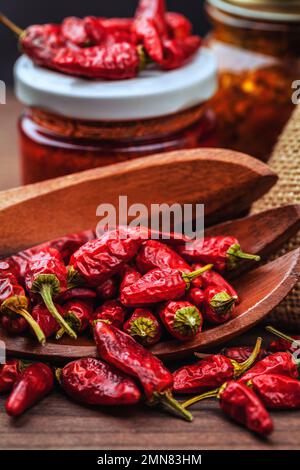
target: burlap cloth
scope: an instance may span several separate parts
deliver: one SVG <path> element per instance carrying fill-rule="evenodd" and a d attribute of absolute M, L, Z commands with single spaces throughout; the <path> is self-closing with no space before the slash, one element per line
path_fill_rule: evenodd
<path fill-rule="evenodd" d="M 279 176 L 279 181 L 270 192 L 253 205 L 252 212 L 258 212 L 275 207 L 292 203 L 296 203 L 300 204 L 300 104 L 296 108 L 291 118 L 280 137 L 274 149 L 269 164 L 276 172 Z M 300 331 L 300 281 L 296 287 L 289 295 L 270 315 L 267 320 L 277 324 L 292 331 Z M 281 250 L 273 257 L 276 257 L 300 246 L 300 233 L 283 246 Z"/>

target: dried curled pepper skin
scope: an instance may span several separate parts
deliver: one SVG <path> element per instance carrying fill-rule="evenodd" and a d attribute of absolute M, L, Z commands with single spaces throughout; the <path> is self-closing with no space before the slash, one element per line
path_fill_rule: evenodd
<path fill-rule="evenodd" d="M 134 310 L 133 314 L 130 317 L 124 324 L 123 329 L 126 333 L 133 337 L 139 342 L 145 346 L 150 346 L 158 343 L 161 338 L 162 334 L 162 328 L 159 322 L 153 313 L 148 309 L 139 308 Z"/>
<path fill-rule="evenodd" d="M 194 305 L 199 309 L 202 308 L 204 300 L 205 300 L 204 291 L 199 288 L 195 287 L 192 287 L 187 293 L 187 300 Z"/>
<path fill-rule="evenodd" d="M 117 297 L 118 290 L 118 286 L 117 281 L 115 278 L 109 278 L 101 284 L 96 288 L 97 295 L 100 299 L 104 301 L 113 299 Z"/>
<path fill-rule="evenodd" d="M 202 330 L 203 319 L 201 314 L 197 307 L 187 301 L 181 301 L 170 301 L 160 307 L 158 311 L 160 319 L 170 334 L 177 339 L 183 341 L 189 340 L 198 334 Z"/>
<path fill-rule="evenodd" d="M 168 246 L 158 241 L 154 240 L 147 240 L 141 247 L 136 258 L 136 264 L 139 271 L 144 274 L 156 268 L 161 269 L 169 268 L 174 269 L 179 269 L 184 272 L 188 273 L 192 271 L 191 267 L 188 264 L 178 253 L 173 250 Z"/>
<path fill-rule="evenodd" d="M 117 300 L 111 300 L 105 302 L 99 307 L 95 311 L 93 315 L 93 320 L 106 320 L 108 321 L 117 328 L 121 329 L 123 326 L 127 312 L 126 308 Z"/>
<path fill-rule="evenodd" d="M 139 280 L 142 276 L 143 275 L 138 272 L 138 270 L 133 267 L 127 264 L 124 268 L 121 279 L 120 290 L 120 291 L 124 289 L 126 287 L 133 284 Z"/>
<path fill-rule="evenodd" d="M 192 23 L 183 15 L 176 12 L 166 12 L 165 17 L 166 22 L 169 34 L 170 37 L 174 39 L 184 39 L 192 35 Z"/>
<path fill-rule="evenodd" d="M 53 389 L 54 383 L 54 377 L 51 368 L 45 364 L 41 363 L 35 363 L 26 368 L 19 379 L 15 383 L 13 388 L 6 402 L 6 412 L 11 416 L 15 417 L 19 416 L 46 396 Z"/>
<path fill-rule="evenodd" d="M 209 287 L 215 287 L 219 288 L 223 291 L 227 292 L 231 296 L 236 298 L 236 303 L 237 305 L 240 301 L 237 291 L 234 288 L 221 274 L 213 270 L 211 270 L 203 273 L 200 278 L 195 279 L 193 282 L 194 285 L 205 289 Z M 192 269 L 195 270 L 200 269 L 204 264 L 197 263 L 192 265 Z M 201 285 L 197 286 L 200 281 Z"/>
<path fill-rule="evenodd" d="M 184 366 L 173 373 L 174 384 L 173 388 L 174 392 L 184 394 L 202 393 L 209 390 L 219 387 L 225 382 L 232 379 L 234 375 L 234 367 L 229 359 L 222 355 L 213 355 L 195 364 L 188 366 Z"/>
<path fill-rule="evenodd" d="M 97 296 L 96 292 L 92 289 L 84 287 L 76 287 L 69 289 L 62 293 L 56 300 L 62 303 L 72 300 L 76 299 L 79 300 L 87 300 L 91 301 L 95 300 Z"/>
<path fill-rule="evenodd" d="M 255 377 L 260 375 L 271 374 L 277 374 L 286 376 L 291 377 L 296 379 L 299 378 L 298 364 L 290 352 L 277 352 L 266 357 L 260 361 L 255 364 L 252 368 L 239 379 L 240 382 L 245 383 L 251 380 Z"/>
<path fill-rule="evenodd" d="M 67 74 L 75 76 L 79 76 L 92 79 L 96 79 L 117 80 L 134 78 L 138 75 L 140 64 L 140 58 L 137 49 L 135 45 L 127 42 L 121 42 L 107 46 L 96 46 L 75 50 L 69 47 L 61 48 L 53 59 L 53 64 L 56 69 Z"/>
<path fill-rule="evenodd" d="M 255 377 L 247 383 L 263 402 L 267 409 L 300 409 L 300 380 L 285 376 L 273 374 L 268 375 L 260 375 Z"/>
<path fill-rule="evenodd" d="M 104 233 L 100 238 L 90 241 L 77 250 L 71 257 L 70 264 L 74 269 L 84 280 L 90 287 L 96 287 L 100 284 L 121 271 L 127 263 L 133 259 L 145 238 L 145 232 L 119 228 L 114 230 Z"/>
<path fill-rule="evenodd" d="M 4 330 L 10 334 L 17 335 L 23 333 L 30 326 L 36 337 L 41 344 L 44 345 L 46 340 L 45 336 L 42 330 L 28 310 L 29 306 L 29 301 L 22 286 L 19 285 L 14 275 L 8 272 L 6 275 L 0 275 L 0 304 L 1 324 Z"/>
<path fill-rule="evenodd" d="M 214 264 L 214 269 L 215 269 L 221 272 L 228 270 L 232 270 L 237 268 L 242 259 L 246 259 L 255 261 L 259 261 L 261 257 L 242 252 L 240 246 L 239 242 L 235 237 L 229 236 L 217 236 L 215 237 L 206 237 L 203 239 L 196 240 L 189 245 L 178 247 L 178 251 L 188 262 L 195 263 L 199 262 L 206 263 L 210 263 Z"/>
<path fill-rule="evenodd" d="M 163 39 L 163 45 L 164 57 L 160 65 L 163 70 L 171 70 L 179 68 L 186 64 L 194 55 L 198 51 L 200 47 L 202 42 L 200 37 L 196 36 L 189 36 L 182 39 Z"/>
<path fill-rule="evenodd" d="M 56 320 L 50 313 L 47 308 L 44 304 L 37 304 L 32 310 L 31 314 L 42 330 L 47 338 L 54 336 L 60 328 L 59 324 Z M 57 309 L 61 316 L 65 315 L 63 308 L 59 304 L 55 304 L 56 309 Z"/>
<path fill-rule="evenodd" d="M 70 43 L 79 46 L 84 46 L 88 45 L 90 41 L 85 29 L 85 25 L 83 20 L 79 18 L 75 17 L 68 17 L 63 20 L 61 27 L 61 33 L 64 39 Z"/>
<path fill-rule="evenodd" d="M 226 384 L 219 393 L 220 406 L 224 413 L 235 421 L 243 425 L 248 429 L 262 436 L 267 436 L 271 434 L 273 430 L 273 424 L 270 416 L 263 404 L 253 391 L 243 384 L 232 381 Z"/>
<path fill-rule="evenodd" d="M 120 299 L 123 304 L 128 307 L 141 307 L 170 300 L 177 300 L 183 298 L 187 289 L 189 289 L 191 280 L 201 274 L 202 270 L 211 269 L 212 265 L 208 265 L 195 273 L 183 273 L 177 269 L 155 269 L 147 273 L 139 280 L 134 284 L 126 287 L 120 291 Z"/>
<path fill-rule="evenodd" d="M 262 338 L 258 337 L 255 346 L 252 350 L 251 354 L 244 362 L 240 363 L 221 354 L 211 355 L 197 363 L 192 365 L 183 367 L 173 373 L 174 381 L 174 391 L 181 393 L 201 393 L 221 386 L 225 381 L 236 379 L 244 373 L 255 361 L 260 351 L 262 342 Z"/>
<path fill-rule="evenodd" d="M 171 373 L 158 358 L 152 355 L 151 352 L 138 343 L 128 334 L 103 321 L 97 321 L 94 326 L 94 337 L 100 357 L 108 363 L 116 367 L 129 375 L 138 379 L 143 387 L 146 398 L 149 404 L 159 404 L 170 411 L 189 421 L 193 420 L 190 414 L 186 415 L 179 403 L 172 397 L 171 392 L 173 384 L 173 378 Z"/>
<path fill-rule="evenodd" d="M 43 300 L 49 311 L 56 320 L 66 331 L 68 335 L 76 339 L 77 337 L 76 333 L 67 324 L 54 305 L 53 298 L 57 297 L 67 289 L 67 271 L 60 254 L 55 248 L 48 248 L 32 256 L 28 261 L 27 273 L 25 279 L 26 289 L 34 296 L 40 296 Z"/>
<path fill-rule="evenodd" d="M 147 53 L 151 60 L 159 64 L 163 62 L 163 56 L 164 54 L 162 42 L 157 28 L 153 19 L 149 18 L 140 18 L 135 21 L 132 30 L 139 40 L 143 41 L 143 45 Z"/>
<path fill-rule="evenodd" d="M 22 374 L 23 368 L 24 363 L 17 359 L 10 359 L 4 364 L 0 366 L 0 394 L 7 393 L 11 391 L 15 383 Z"/>
<path fill-rule="evenodd" d="M 232 347 L 224 348 L 221 352 L 222 354 L 230 359 L 234 360 L 239 363 L 241 363 L 245 361 L 251 356 L 253 349 L 254 348 L 246 346 L 243 346 L 239 347 Z M 260 360 L 267 356 L 268 354 L 267 350 L 263 349 L 261 349 L 257 357 L 256 361 Z"/>
<path fill-rule="evenodd" d="M 61 48 L 65 46 L 65 41 L 61 34 L 61 26 L 54 24 L 47 24 L 43 25 L 34 25 L 27 28 L 20 36 L 20 42 L 21 48 L 25 54 L 29 56 L 37 65 L 44 66 L 48 68 L 55 68 L 53 60 L 55 56 Z"/>
<path fill-rule="evenodd" d="M 87 328 L 92 318 L 93 306 L 92 302 L 75 299 L 67 302 L 63 305 L 63 309 L 64 313 L 63 315 L 66 322 L 72 329 L 74 331 L 79 334 L 83 333 Z M 60 339 L 64 335 L 65 331 L 64 327 L 57 330 L 56 339 Z"/>
<path fill-rule="evenodd" d="M 152 19 L 160 35 L 166 35 L 166 31 L 167 25 L 165 19 L 166 13 L 166 9 L 165 0 L 140 0 L 136 12 L 135 19 Z"/>
<path fill-rule="evenodd" d="M 232 316 L 234 307 L 237 299 L 218 287 L 207 287 L 204 292 L 203 315 L 205 320 L 212 324 L 221 324 L 227 322 Z"/>
<path fill-rule="evenodd" d="M 67 364 L 59 373 L 59 381 L 66 394 L 76 401 L 83 404 L 94 405 L 132 405 L 138 403 L 141 398 L 141 393 L 134 380 L 124 374 L 112 366 L 97 359 L 89 358 L 85 358 Z"/>

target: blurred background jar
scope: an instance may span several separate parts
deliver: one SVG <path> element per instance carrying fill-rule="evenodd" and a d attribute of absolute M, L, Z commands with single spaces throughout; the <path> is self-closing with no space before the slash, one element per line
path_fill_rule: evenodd
<path fill-rule="evenodd" d="M 292 85 L 294 80 L 300 79 L 300 0 L 206 0 L 206 10 L 213 29 L 206 39 L 206 43 L 217 54 L 220 81 L 219 90 L 209 104 L 215 111 L 220 125 L 219 134 L 220 142 L 222 146 L 246 152 L 266 161 L 281 131 L 294 108 L 292 101 L 293 90 Z"/>
<path fill-rule="evenodd" d="M 108 165 L 162 152 L 203 147 L 218 146 L 214 115 L 206 105 L 217 89 L 217 67 L 214 55 L 207 49 L 202 48 L 192 61 L 182 68 L 165 73 L 154 69 L 145 70 L 138 78 L 125 81 L 112 82 L 104 81 L 89 81 L 68 76 L 35 66 L 28 57 L 23 56 L 17 61 L 15 69 L 15 86 L 17 96 L 25 108 L 19 120 L 19 136 L 21 152 L 23 184 L 27 184 L 97 167 Z"/>

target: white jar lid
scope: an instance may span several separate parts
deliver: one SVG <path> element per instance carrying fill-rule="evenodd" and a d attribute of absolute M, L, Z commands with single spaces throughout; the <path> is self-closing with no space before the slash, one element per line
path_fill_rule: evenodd
<path fill-rule="evenodd" d="M 126 120 L 152 118 L 172 114 L 194 106 L 209 99 L 215 92 L 217 88 L 217 64 L 213 53 L 203 47 L 192 61 L 182 68 L 166 72 L 148 69 L 143 72 L 136 79 L 117 81 L 90 81 L 65 75 L 36 66 L 28 57 L 23 56 L 18 59 L 15 66 L 15 84 L 16 94 L 20 101 L 30 107 L 36 107 L 52 113 L 72 118 L 91 120 Z"/>

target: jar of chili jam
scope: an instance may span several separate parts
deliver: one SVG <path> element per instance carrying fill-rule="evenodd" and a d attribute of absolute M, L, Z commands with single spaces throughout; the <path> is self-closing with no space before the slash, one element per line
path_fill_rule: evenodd
<path fill-rule="evenodd" d="M 217 55 L 220 80 L 219 91 L 208 105 L 214 109 L 220 125 L 220 146 L 234 149 L 248 153 L 266 161 L 280 133 L 294 108 L 292 101 L 292 82 L 300 78 L 300 0 L 206 0 L 206 9 L 213 28 L 205 42 Z"/>
<path fill-rule="evenodd" d="M 35 66 L 25 55 L 18 60 L 15 69 L 16 93 L 19 99 L 26 107 L 19 123 L 23 176 L 23 180 L 25 184 L 152 154 L 178 149 L 217 145 L 214 114 L 204 105 L 215 93 L 217 85 L 217 68 L 215 58 L 210 51 L 202 49 L 189 64 L 180 69 L 168 72 L 162 72 L 152 69 L 143 72 L 139 78 L 120 82 L 90 81 L 68 76 Z"/>

